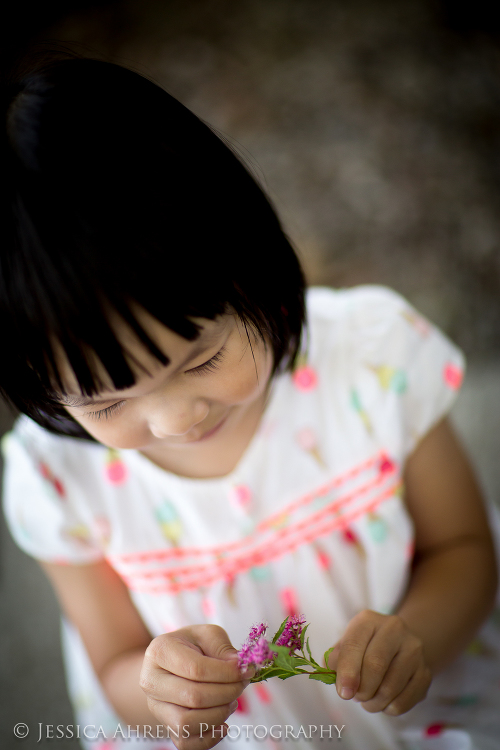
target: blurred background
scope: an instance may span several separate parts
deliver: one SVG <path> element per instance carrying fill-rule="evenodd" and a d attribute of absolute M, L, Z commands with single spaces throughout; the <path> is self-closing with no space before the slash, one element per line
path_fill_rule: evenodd
<path fill-rule="evenodd" d="M 398 290 L 463 348 L 470 364 L 463 392 L 452 418 L 474 462 L 487 497 L 498 503 L 500 494 L 500 25 L 491 3 L 442 0 L 223 0 L 48 1 L 41 3 L 20 1 L 3 5 L 0 29 L 0 73 L 4 73 L 16 57 L 38 45 L 61 45 L 128 66 L 149 76 L 231 140 L 268 192 L 301 258 L 309 283 L 341 287 L 364 283 L 386 284 Z M 36 744 L 38 723 L 72 724 L 72 716 L 65 693 L 59 643 L 59 615 L 52 592 L 35 564 L 15 547 L 2 521 L 1 573 L 1 656 L 0 747 L 19 747 L 11 732 L 16 721 L 28 722 L 33 733 L 22 747 L 41 747 L 51 740 Z M 15 416 L 0 404 L 1 433 L 9 429 Z M 57 740 L 58 750 L 77 747 L 77 740 Z"/>

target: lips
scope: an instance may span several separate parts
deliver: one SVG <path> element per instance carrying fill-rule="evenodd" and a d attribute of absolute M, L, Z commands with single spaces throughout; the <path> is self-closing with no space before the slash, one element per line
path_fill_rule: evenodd
<path fill-rule="evenodd" d="M 217 432 L 219 431 L 226 421 L 228 415 L 226 415 L 222 420 L 211 429 L 203 434 L 201 437 L 194 441 L 192 442 L 200 442 L 204 440 L 209 438 Z"/>

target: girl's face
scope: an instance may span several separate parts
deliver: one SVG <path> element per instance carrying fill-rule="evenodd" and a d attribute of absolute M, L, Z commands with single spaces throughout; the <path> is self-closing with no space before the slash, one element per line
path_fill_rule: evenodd
<path fill-rule="evenodd" d="M 195 341 L 189 341 L 173 332 L 140 308 L 136 314 L 138 320 L 161 351 L 170 358 L 166 367 L 147 351 L 124 321 L 114 323 L 114 330 L 132 356 L 128 361 L 137 379 L 132 387 L 120 391 L 114 390 L 108 375 L 99 364 L 97 368 L 106 388 L 94 397 L 82 397 L 74 375 L 67 362 L 60 360 L 59 367 L 63 381 L 70 395 L 60 399 L 68 413 L 97 440 L 107 446 L 119 449 L 138 449 L 146 453 L 159 451 L 190 452 L 193 457 L 203 448 L 220 444 L 221 448 L 235 437 L 255 415 L 256 408 L 264 405 L 273 364 L 272 348 L 246 328 L 236 315 L 226 314 L 213 321 L 199 318 L 193 320 L 203 328 Z"/>

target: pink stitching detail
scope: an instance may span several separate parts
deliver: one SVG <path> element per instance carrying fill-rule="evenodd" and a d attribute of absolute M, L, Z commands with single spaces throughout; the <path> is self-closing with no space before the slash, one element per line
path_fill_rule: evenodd
<path fill-rule="evenodd" d="M 347 527 L 354 520 L 365 514 L 374 510 L 384 501 L 394 496 L 395 491 L 402 487 L 399 481 L 385 490 L 376 498 L 369 503 L 344 516 L 331 519 L 326 523 L 310 530 L 308 534 L 300 535 L 295 539 L 288 540 L 288 544 L 271 546 L 268 542 L 260 553 L 252 553 L 227 562 L 232 564 L 211 570 L 203 569 L 204 575 L 191 580 L 179 581 L 179 571 L 155 571 L 157 576 L 170 578 L 171 582 L 155 586 L 142 585 L 140 580 L 148 576 L 144 574 L 119 574 L 131 589 L 151 594 L 168 593 L 178 593 L 183 590 L 190 590 L 209 585 L 220 579 L 246 570 L 257 565 L 263 565 L 295 549 L 302 544 L 311 542 L 312 540 L 330 533 L 335 530 Z M 198 566 L 196 570 L 190 569 L 191 574 L 198 572 Z M 186 577 L 190 576 L 186 568 Z"/>

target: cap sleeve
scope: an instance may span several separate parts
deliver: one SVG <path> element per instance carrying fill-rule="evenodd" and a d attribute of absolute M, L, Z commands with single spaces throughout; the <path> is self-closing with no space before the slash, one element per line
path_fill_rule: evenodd
<path fill-rule="evenodd" d="M 59 468 L 54 472 L 49 456 L 34 445 L 16 427 L 2 439 L 2 451 L 5 461 L 3 479 L 3 508 L 8 527 L 15 541 L 24 552 L 40 560 L 62 564 L 81 564 L 94 562 L 104 555 L 93 537 L 91 525 L 76 505 L 69 486 Z"/>
<path fill-rule="evenodd" d="M 462 383 L 465 369 L 465 359 L 462 351 L 449 340 L 446 335 L 424 317 L 400 295 L 385 287 L 361 287 L 362 304 L 355 305 L 355 338 L 360 342 L 358 364 L 360 375 L 360 390 L 375 431 L 379 433 L 388 445 L 396 438 L 402 456 L 407 457 L 421 440 L 451 409 Z"/>

